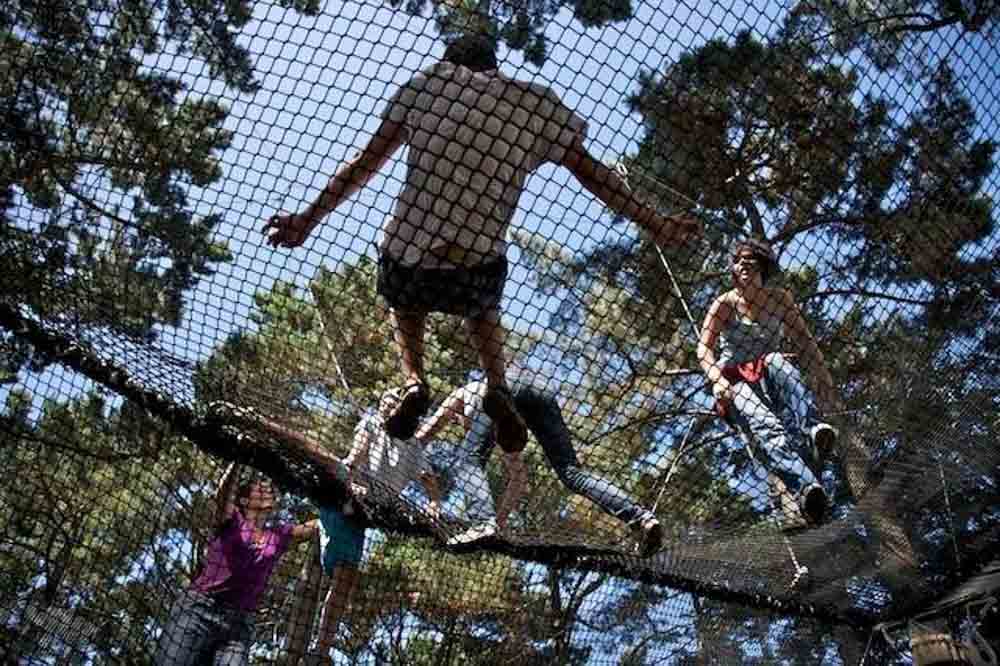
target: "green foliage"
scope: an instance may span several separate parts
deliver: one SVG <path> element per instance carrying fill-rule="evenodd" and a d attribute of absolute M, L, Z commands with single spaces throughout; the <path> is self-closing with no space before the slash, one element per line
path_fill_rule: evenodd
<path fill-rule="evenodd" d="M 549 47 L 544 32 L 550 21 L 564 8 L 570 10 L 575 18 L 586 28 L 602 27 L 611 23 L 625 21 L 633 16 L 633 8 L 630 0 L 561 0 L 557 2 L 542 0 L 515 1 L 509 0 L 488 1 L 483 0 L 389 0 L 393 6 L 402 6 L 405 11 L 413 15 L 432 14 L 443 38 L 448 41 L 470 32 L 489 35 L 512 50 L 523 52 L 525 60 L 541 67 L 549 55 Z"/>
<path fill-rule="evenodd" d="M 109 658 L 145 661 L 148 647 L 144 636 L 149 619 L 161 617 L 167 607 L 149 592 L 161 584 L 172 591 L 186 585 L 189 572 L 170 563 L 177 533 L 197 542 L 201 535 L 193 526 L 206 524 L 202 503 L 183 500 L 185 493 L 200 497 L 211 468 L 190 455 L 189 447 L 133 406 L 110 407 L 103 396 L 93 393 L 67 403 L 46 402 L 37 421 L 29 420 L 30 395 L 15 391 L 8 395 L 0 444 L 6 462 L 0 492 L 0 565 L 5 583 L 0 590 L 0 607 L 10 616 L 14 644 L 28 651 L 54 645 L 54 635 L 81 646 L 86 645 Z"/>
<path fill-rule="evenodd" d="M 997 24 L 1000 20 L 1000 8 L 990 0 L 808 0 L 796 4 L 790 13 L 787 27 L 791 33 L 808 41 L 816 41 L 820 34 L 832 52 L 845 55 L 858 48 L 880 69 L 890 69 L 906 64 L 913 64 L 918 71 L 924 65 L 920 60 L 925 53 L 918 45 L 922 35 L 950 30 L 981 34 L 990 41 L 995 41 Z"/>
<path fill-rule="evenodd" d="M 240 92 L 256 90 L 250 53 L 236 42 L 239 31 L 250 19 L 252 5 L 246 2 L 106 3 L 100 0 L 58 0 L 44 3 L 14 1 L 0 9 L 0 96 L 6 101 L 0 115 L 0 256 L 6 268 L 3 291 L 47 318 L 71 311 L 78 322 L 109 326 L 137 337 L 151 337 L 157 324 L 178 325 L 183 314 L 185 292 L 231 257 L 225 246 L 212 238 L 221 216 L 194 213 L 187 188 L 212 184 L 222 176 L 219 157 L 233 137 L 223 126 L 229 110 L 217 99 L 194 94 L 179 76 L 149 65 L 149 58 L 170 50 L 175 56 L 206 64 L 209 76 Z M 7 366 L 24 361 L 24 350 L 3 349 Z M 296 2 L 294 8 L 311 14 L 319 10 L 316 2 Z"/>

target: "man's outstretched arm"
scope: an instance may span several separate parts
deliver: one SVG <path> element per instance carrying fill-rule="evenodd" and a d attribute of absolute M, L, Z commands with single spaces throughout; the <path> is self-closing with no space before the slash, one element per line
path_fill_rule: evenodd
<path fill-rule="evenodd" d="M 566 153 L 561 163 L 571 171 L 584 187 L 607 205 L 613 211 L 632 220 L 650 235 L 657 244 L 667 246 L 684 244 L 690 236 L 701 235 L 701 226 L 697 220 L 686 215 L 663 216 L 636 196 L 617 173 L 592 156 L 583 144 L 583 137 L 578 135 Z"/>
<path fill-rule="evenodd" d="M 267 242 L 276 247 L 294 248 L 302 244 L 325 216 L 363 187 L 385 163 L 402 143 L 402 124 L 385 119 L 364 149 L 338 170 L 318 196 L 304 211 L 294 214 L 280 214 L 272 216 L 264 226 L 263 232 L 268 235 Z"/>

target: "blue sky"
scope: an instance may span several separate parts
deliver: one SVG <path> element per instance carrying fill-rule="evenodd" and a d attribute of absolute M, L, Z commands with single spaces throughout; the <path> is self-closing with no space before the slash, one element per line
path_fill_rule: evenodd
<path fill-rule="evenodd" d="M 240 39 L 254 56 L 261 89 L 255 95 L 236 95 L 210 79 L 201 63 L 167 52 L 146 59 L 148 66 L 179 74 L 193 96 L 218 96 L 232 108 L 226 126 L 236 134 L 232 147 L 222 155 L 223 179 L 209 188 L 191 188 L 190 196 L 198 213 L 223 215 L 216 237 L 227 242 L 235 259 L 191 292 L 183 326 L 162 331 L 160 344 L 167 353 L 187 360 L 204 359 L 227 334 L 247 325 L 253 294 L 280 278 L 305 286 L 320 265 L 334 269 L 363 255 L 373 256 L 382 221 L 390 213 L 404 173 L 399 157 L 363 191 L 331 214 L 304 247 L 291 251 L 265 247 L 258 229 L 273 212 L 299 210 L 315 195 L 338 166 L 363 144 L 377 127 L 378 114 L 391 92 L 421 67 L 440 59 L 444 46 L 430 21 L 390 8 L 386 2 L 328 2 L 318 17 L 308 17 L 269 3 L 259 3 Z M 565 9 L 557 15 L 546 30 L 552 53 L 542 68 L 524 63 L 517 52 L 500 51 L 504 72 L 549 85 L 589 123 L 589 149 L 608 162 L 634 151 L 642 133 L 637 117 L 626 112 L 626 98 L 636 90 L 640 69 L 663 69 L 682 54 L 713 38 L 727 39 L 743 28 L 765 37 L 781 20 L 788 8 L 778 2 L 716 4 L 695 9 L 685 3 L 637 3 L 634 19 L 601 29 L 584 30 Z M 634 232 L 629 226 L 611 227 L 609 214 L 565 170 L 546 165 L 531 178 L 511 228 L 542 234 L 573 252 Z M 983 136 L 996 136 L 1000 112 L 996 68 L 982 66 L 997 59 L 996 47 L 977 36 L 945 32 L 927 38 L 936 51 L 950 50 L 958 77 L 977 101 Z M 535 290 L 515 248 L 510 250 L 512 269 L 505 300 L 506 323 L 521 331 L 543 332 L 558 299 L 541 297 Z M 876 76 L 868 69 L 863 87 L 885 92 L 907 110 L 917 101 L 920 89 L 889 75 Z"/>
<path fill-rule="evenodd" d="M 223 155 L 225 178 L 210 189 L 191 191 L 200 213 L 224 215 L 217 237 L 227 239 L 236 261 L 199 286 L 189 300 L 188 323 L 177 331 L 165 331 L 161 342 L 170 352 L 186 358 L 204 358 L 226 333 L 245 324 L 253 293 L 280 278 L 305 286 L 320 264 L 332 269 L 363 254 L 373 256 L 381 224 L 390 212 L 404 174 L 399 157 L 347 204 L 331 214 L 304 247 L 291 251 L 264 247 L 259 229 L 270 213 L 297 210 L 313 198 L 329 177 L 376 129 L 380 110 L 391 93 L 421 67 L 440 59 L 444 48 L 431 23 L 377 3 L 346 2 L 328 6 L 321 16 L 312 19 L 269 5 L 259 5 L 243 41 L 256 56 L 262 89 L 255 95 L 228 99 L 232 110 L 228 126 L 237 134 L 232 147 Z M 639 69 L 662 68 L 686 49 L 751 24 L 768 28 L 781 12 L 775 4 L 758 10 L 748 6 L 727 11 L 718 5 L 708 14 L 694 14 L 688 6 L 641 4 L 633 20 L 601 30 L 584 31 L 565 10 L 557 15 L 547 33 L 553 50 L 542 69 L 524 63 L 517 53 L 501 51 L 502 68 L 507 74 L 548 84 L 589 123 L 589 147 L 596 156 L 610 162 L 634 150 L 642 132 L 636 118 L 625 111 L 625 100 L 636 88 Z M 630 230 L 611 227 L 606 211 L 564 171 L 547 165 L 533 176 L 511 227 L 540 233 L 575 251 Z M 508 324 L 521 329 L 546 326 L 548 303 L 517 288 L 528 278 L 513 249 L 506 307 Z M 186 76 L 194 94 L 228 94 L 204 77 Z M 159 58 L 155 66 L 196 73 L 187 60 Z"/>

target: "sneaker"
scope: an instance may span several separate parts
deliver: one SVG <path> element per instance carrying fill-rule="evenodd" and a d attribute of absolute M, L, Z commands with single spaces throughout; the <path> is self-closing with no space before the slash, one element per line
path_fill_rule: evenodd
<path fill-rule="evenodd" d="M 404 440 L 410 439 L 415 433 L 418 427 L 420 419 L 426 414 L 431 405 L 430 393 L 425 383 L 414 383 L 405 387 L 401 393 L 402 397 L 390 415 L 386 419 L 386 432 L 393 438 Z"/>
<path fill-rule="evenodd" d="M 793 590 L 800 590 L 808 585 L 810 572 L 807 566 L 798 565 L 789 583 L 789 588 Z"/>
<path fill-rule="evenodd" d="M 223 419 L 230 420 L 234 418 L 248 420 L 254 420 L 259 417 L 257 413 L 253 408 L 239 405 L 223 400 L 217 400 L 209 403 L 207 407 L 207 411 L 210 416 L 219 419 Z"/>
<path fill-rule="evenodd" d="M 512 397 L 507 387 L 496 387 L 489 389 L 483 400 L 483 408 L 494 424 L 498 444 L 504 452 L 520 452 L 525 448 L 527 441 L 527 428 L 525 422 L 514 406 Z"/>
<path fill-rule="evenodd" d="M 823 488 L 818 485 L 813 485 L 805 489 L 801 502 L 802 513 L 805 519 L 814 526 L 821 524 L 825 517 L 829 504 L 827 496 Z"/>
<path fill-rule="evenodd" d="M 663 546 L 663 529 L 658 519 L 654 516 L 650 514 L 633 524 L 632 529 L 636 537 L 638 554 L 644 558 L 650 557 L 657 553 Z"/>
<path fill-rule="evenodd" d="M 839 434 L 836 428 L 826 423 L 819 423 L 812 428 L 810 432 L 810 438 L 814 446 L 817 463 L 829 459 L 835 451 Z"/>
<path fill-rule="evenodd" d="M 498 529 L 496 524 L 492 522 L 478 523 L 458 534 L 451 536 L 446 543 L 451 546 L 468 545 L 496 535 Z"/>

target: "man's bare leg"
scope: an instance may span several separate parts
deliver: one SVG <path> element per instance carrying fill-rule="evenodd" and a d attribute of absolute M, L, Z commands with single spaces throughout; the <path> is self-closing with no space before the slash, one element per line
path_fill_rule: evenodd
<path fill-rule="evenodd" d="M 506 363 L 504 353 L 506 333 L 501 323 L 499 311 L 495 308 L 488 311 L 481 317 L 467 319 L 466 324 L 473 343 L 477 350 L 482 368 L 486 375 L 488 388 L 483 404 L 484 410 L 494 423 L 498 442 L 503 450 L 509 452 L 518 452 L 524 449 L 527 437 L 527 428 L 522 418 L 517 412 L 506 384 Z"/>
<path fill-rule="evenodd" d="M 506 364 L 504 353 L 504 347 L 506 339 L 506 332 L 501 323 L 499 311 L 495 308 L 486 312 L 482 317 L 474 318 L 467 318 L 465 321 L 468 332 L 479 357 L 481 367 L 486 374 L 487 382 L 490 388 L 506 386 L 505 376 Z"/>
<path fill-rule="evenodd" d="M 402 367 L 407 385 L 418 383 L 425 383 L 424 356 L 424 340 L 426 317 L 426 313 L 402 313 L 392 310 L 391 315 L 395 341 L 399 350 Z"/>
<path fill-rule="evenodd" d="M 332 574 L 330 586 L 324 601 L 318 634 L 317 651 L 321 656 L 326 657 L 335 640 L 338 626 L 352 600 L 360 581 L 360 570 L 355 566 L 343 564 L 337 564 Z"/>
<path fill-rule="evenodd" d="M 386 430 L 393 438 L 408 439 L 413 436 L 419 424 L 419 419 L 425 415 L 430 406 L 430 396 L 424 373 L 424 335 L 426 319 L 426 313 L 400 313 L 393 310 L 392 321 L 394 328 L 394 336 L 398 347 L 406 381 L 403 391 L 398 395 L 398 404 L 390 412 L 385 421 Z"/>

